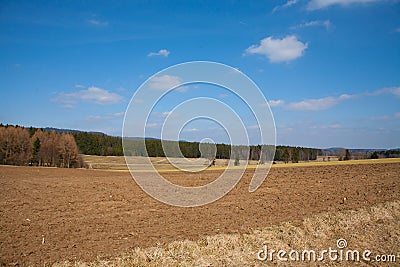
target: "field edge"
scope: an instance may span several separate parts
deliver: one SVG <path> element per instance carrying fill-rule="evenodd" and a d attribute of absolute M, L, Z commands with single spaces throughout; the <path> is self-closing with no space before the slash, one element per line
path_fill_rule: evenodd
<path fill-rule="evenodd" d="M 249 234 L 219 234 L 205 237 L 195 241 L 186 240 L 182 241 L 174 241 L 162 246 L 143 248 L 137 247 L 130 252 L 112 259 L 99 259 L 93 262 L 72 262 L 68 261 L 55 263 L 53 267 L 78 267 L 89 266 L 98 267 L 113 266 L 117 267 L 138 266 L 253 266 L 269 264 L 285 264 L 277 260 L 262 262 L 257 259 L 257 252 L 266 245 L 277 250 L 282 249 L 288 251 L 294 249 L 300 251 L 305 248 L 320 251 L 331 247 L 335 250 L 338 239 L 346 239 L 349 249 L 363 251 L 367 249 L 372 251 L 373 255 L 396 255 L 396 264 L 400 263 L 400 199 L 377 204 L 372 206 L 334 212 L 325 212 L 311 216 L 300 222 L 284 222 L 277 225 L 259 229 L 255 229 Z M 299 266 L 318 266 L 322 262 L 288 262 L 286 264 L 295 264 Z M 324 264 L 346 266 L 353 266 L 355 262 L 330 262 L 325 260 Z M 357 262 L 361 264 L 378 264 L 373 258 L 371 262 Z"/>

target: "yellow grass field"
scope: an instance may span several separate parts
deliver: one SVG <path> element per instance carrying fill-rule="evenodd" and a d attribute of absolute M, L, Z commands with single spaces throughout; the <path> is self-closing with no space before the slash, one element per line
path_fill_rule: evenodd
<path fill-rule="evenodd" d="M 400 158 L 382 158 L 380 159 L 367 159 L 343 161 L 314 161 L 294 163 L 283 163 L 273 164 L 272 168 L 298 167 L 319 166 L 351 165 L 354 164 L 368 164 L 391 163 L 400 163 Z M 84 160 L 88 166 L 94 169 L 98 169 L 120 171 L 128 171 L 124 156 L 102 156 L 82 155 Z M 158 157 L 150 158 L 150 159 L 155 169 L 159 172 L 177 172 L 181 171 L 170 164 L 166 158 Z M 264 168 L 268 165 L 256 165 L 254 161 L 251 161 L 246 167 L 246 169 L 254 169 L 258 167 Z M 211 171 L 214 170 L 218 171 L 225 170 L 227 166 L 213 166 L 206 169 Z M 229 169 L 243 169 L 245 166 L 230 166 Z M 143 161 L 139 156 L 136 159 L 137 164 L 141 164 Z M 137 170 L 141 172 L 152 171 L 154 170 Z M 225 160 L 217 160 L 217 163 L 221 162 Z"/>

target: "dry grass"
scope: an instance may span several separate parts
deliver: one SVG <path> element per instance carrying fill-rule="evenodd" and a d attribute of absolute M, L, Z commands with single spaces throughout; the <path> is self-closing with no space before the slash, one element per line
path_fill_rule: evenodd
<path fill-rule="evenodd" d="M 224 234 L 209 236 L 197 241 L 186 240 L 173 242 L 168 244 L 150 248 L 137 248 L 133 251 L 111 260 L 100 260 L 90 263 L 74 262 L 65 262 L 54 265 L 67 267 L 74 266 L 116 266 L 120 267 L 135 266 L 267 266 L 283 265 L 283 262 L 271 261 L 259 262 L 255 254 L 266 245 L 271 249 L 277 250 L 282 249 L 289 251 L 293 249 L 300 251 L 307 249 L 319 251 L 330 248 L 337 249 L 336 243 L 337 239 L 342 238 L 346 239 L 348 243 L 348 249 L 357 249 L 361 251 L 368 249 L 372 251 L 371 258 L 378 254 L 392 254 L 397 255 L 396 262 L 388 265 L 393 266 L 400 266 L 400 201 L 394 201 L 354 210 L 322 213 L 308 218 L 301 222 L 288 222 L 275 226 L 255 230 L 249 234 Z M 362 266 L 368 265 L 373 266 L 389 266 L 376 262 L 361 262 L 356 264 L 352 262 L 333 262 L 326 260 L 322 262 L 287 262 L 286 264 L 292 266 L 337 266 L 351 266 L 355 265 Z"/>
<path fill-rule="evenodd" d="M 87 165 L 89 168 L 98 169 L 123 170 L 127 170 L 127 168 L 124 156 L 103 156 L 85 155 L 81 155 L 84 161 Z"/>
<path fill-rule="evenodd" d="M 365 164 L 388 163 L 400 163 L 400 158 L 383 158 L 381 159 L 366 159 L 360 160 L 338 161 L 328 161 L 324 162 L 318 161 L 314 161 L 294 163 L 287 163 L 289 164 L 280 163 L 272 165 L 273 168 L 292 167 L 321 166 L 340 165 Z M 85 162 L 88 166 L 94 169 L 122 171 L 128 171 L 124 156 L 102 156 L 82 155 Z M 169 172 L 180 171 L 170 164 L 166 158 L 162 157 L 155 157 L 150 159 L 154 167 L 161 172 Z M 143 157 L 131 157 L 133 158 L 132 162 L 138 166 L 138 171 L 154 171 L 151 169 L 147 169 L 142 166 L 146 164 Z M 223 166 L 227 160 L 217 160 L 217 166 L 207 168 L 207 170 L 224 170 L 228 167 Z M 251 161 L 246 168 L 251 169 L 258 167 L 255 163 L 255 161 Z M 231 166 L 230 169 L 239 169 L 244 168 L 244 166 Z M 260 167 L 267 167 L 267 165 L 260 165 Z"/>
<path fill-rule="evenodd" d="M 293 163 L 283 164 L 285 163 L 279 164 L 274 164 L 273 167 L 283 167 L 304 166 L 319 166 L 340 165 L 345 165 L 362 164 L 366 164 L 387 163 L 398 163 L 400 162 L 400 158 L 383 158 L 379 159 L 363 159 L 359 160 L 339 161 L 328 161 L 324 162 L 318 161 L 313 161 L 305 162 Z"/>

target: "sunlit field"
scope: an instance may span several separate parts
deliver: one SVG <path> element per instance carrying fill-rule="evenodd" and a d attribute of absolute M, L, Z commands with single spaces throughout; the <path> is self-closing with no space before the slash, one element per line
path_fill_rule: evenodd
<path fill-rule="evenodd" d="M 244 168 L 253 169 L 258 167 L 265 168 L 270 166 L 273 168 L 292 167 L 321 166 L 359 164 L 397 163 L 400 163 L 400 158 L 382 158 L 380 159 L 366 159 L 342 161 L 313 161 L 294 163 L 286 163 L 280 162 L 271 165 L 265 164 L 261 165 L 257 165 L 257 161 L 249 161 L 247 166 L 244 167 L 245 161 L 241 161 L 242 165 L 228 167 L 231 169 L 240 169 Z M 124 156 L 100 156 L 82 155 L 87 167 L 94 169 L 113 170 L 123 171 L 124 170 L 128 171 Z M 171 164 L 166 158 L 160 157 L 149 158 L 153 167 L 160 172 L 180 171 Z M 220 159 L 222 160 L 216 159 L 216 166 L 207 167 L 206 170 L 225 170 L 229 160 Z M 138 166 L 146 164 L 142 157 L 135 157 L 135 162 Z M 207 160 L 204 159 L 203 169 L 207 164 Z M 134 166 L 131 171 L 135 171 Z M 138 171 L 142 169 L 144 168 L 138 168 Z M 153 171 L 151 167 L 149 171 Z"/>
<path fill-rule="evenodd" d="M 155 266 L 259 266 L 271 264 L 269 260 L 261 262 L 257 258 L 257 253 L 266 244 L 272 249 L 322 249 L 336 246 L 336 241 L 341 238 L 346 239 L 350 248 L 390 254 L 399 253 L 399 237 L 400 163 L 395 160 L 371 160 L 366 161 L 284 164 L 274 164 L 267 178 L 256 192 L 248 193 L 248 187 L 254 169 L 249 168 L 234 189 L 224 197 L 208 205 L 195 208 L 179 208 L 160 203 L 143 192 L 127 171 L 0 166 L 0 184 L 3 191 L 0 197 L 0 219 L 1 261 L 4 265 L 35 266 Z M 224 171 L 214 167 L 206 171 L 186 174 L 174 171 L 162 171 L 162 175 L 172 183 L 190 187 L 208 184 Z M 309 266 L 310 262 L 292 262 L 288 265 Z M 323 265 L 349 265 L 353 264 L 323 262 Z M 321 262 L 310 263 L 318 267 Z M 274 259 L 272 264 L 282 264 Z"/>
<path fill-rule="evenodd" d="M 268 227 L 256 229 L 250 233 L 238 234 L 220 234 L 204 237 L 195 241 L 188 240 L 176 241 L 163 245 L 143 249 L 139 247 L 116 258 L 91 262 L 89 266 L 118 266 L 122 267 L 135 266 L 267 266 L 276 264 L 288 266 L 319 266 L 324 265 L 333 266 L 337 265 L 343 266 L 366 265 L 378 266 L 387 264 L 391 266 L 399 265 L 398 245 L 400 241 L 400 201 L 392 201 L 354 210 L 321 213 L 296 222 L 289 221 Z M 359 261 L 353 260 L 338 260 L 332 261 L 327 257 L 323 262 L 317 259 L 283 262 L 278 262 L 276 253 L 262 261 L 257 258 L 257 253 L 268 245 L 270 249 L 281 249 L 287 251 L 296 250 L 301 251 L 305 248 L 321 251 L 330 247 L 337 249 L 337 240 L 345 239 L 351 249 L 363 252 L 366 248 L 370 248 L 374 252 L 369 261 L 363 260 L 361 256 Z M 76 262 L 66 261 L 55 264 L 55 266 L 75 266 L 79 267 L 88 265 L 84 262 Z M 379 263 L 374 257 L 378 255 L 385 261 Z"/>

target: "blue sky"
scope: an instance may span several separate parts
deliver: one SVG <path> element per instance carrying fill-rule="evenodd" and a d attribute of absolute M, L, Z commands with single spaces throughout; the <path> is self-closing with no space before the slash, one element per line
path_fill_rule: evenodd
<path fill-rule="evenodd" d="M 123 115 L 132 96 L 139 86 L 152 75 L 171 65 L 196 60 L 216 61 L 238 68 L 255 82 L 269 101 L 276 123 L 278 144 L 296 145 L 317 147 L 382 148 L 400 148 L 400 2 L 392 0 L 291 0 L 287 1 L 256 1 L 249 3 L 242 1 L 125 1 L 118 2 L 81 1 L 0 1 L 0 122 L 27 126 L 67 128 L 103 132 L 113 135 L 121 135 Z M 229 96 L 218 88 L 199 88 L 176 92 L 182 99 L 201 94 L 229 102 Z M 188 140 L 199 140 L 208 136 L 195 121 L 181 138 Z M 156 108 L 155 114 L 166 114 L 171 111 L 171 103 L 167 101 Z M 214 137 L 217 142 L 226 142 L 226 136 Z"/>

